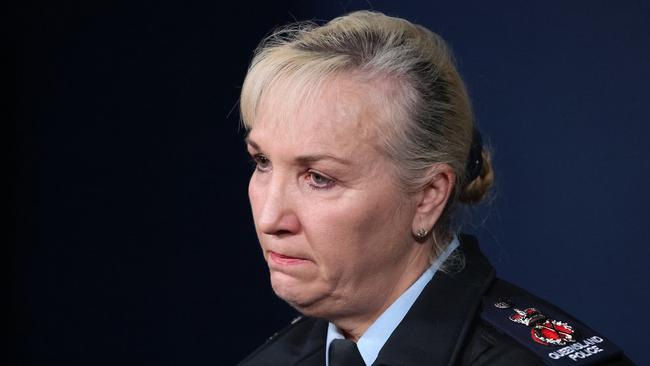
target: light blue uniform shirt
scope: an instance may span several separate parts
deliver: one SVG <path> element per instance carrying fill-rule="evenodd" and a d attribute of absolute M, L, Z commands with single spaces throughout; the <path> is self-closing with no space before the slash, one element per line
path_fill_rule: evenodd
<path fill-rule="evenodd" d="M 419 278 L 373 322 L 373 324 L 368 328 L 357 342 L 357 346 L 362 357 L 366 365 L 371 365 L 376 359 L 379 352 L 393 332 L 405 316 L 421 293 L 425 286 L 433 277 L 440 267 L 454 250 L 459 246 L 459 240 L 455 235 L 454 238 L 445 250 Z M 329 366 L 329 359 L 328 352 L 330 344 L 334 339 L 344 339 L 345 337 L 331 321 L 328 327 L 326 343 L 326 366 Z"/>

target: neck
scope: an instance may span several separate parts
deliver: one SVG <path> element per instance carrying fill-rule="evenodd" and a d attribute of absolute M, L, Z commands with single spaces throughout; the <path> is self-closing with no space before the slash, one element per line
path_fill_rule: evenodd
<path fill-rule="evenodd" d="M 377 296 L 373 299 L 362 299 L 366 302 L 359 312 L 342 316 L 329 318 L 347 338 L 356 342 L 375 321 L 414 283 L 431 264 L 429 259 L 430 245 L 419 244 L 418 251 L 402 266 L 399 266 L 397 270 L 388 277 L 394 279 L 391 281 L 377 281 L 378 288 L 375 293 Z"/>

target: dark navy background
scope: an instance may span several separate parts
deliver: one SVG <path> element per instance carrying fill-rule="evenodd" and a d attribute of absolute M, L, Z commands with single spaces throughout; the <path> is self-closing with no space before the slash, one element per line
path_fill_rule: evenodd
<path fill-rule="evenodd" d="M 650 4 L 644 0 L 547 2 L 377 1 L 170 2 L 164 1 L 23 2 L 14 6 L 3 26 L 16 58 L 10 58 L 6 85 L 10 85 L 8 143 L 13 156 L 14 234 L 8 248 L 10 280 L 10 359 L 21 365 L 232 365 L 292 319 L 294 312 L 273 295 L 252 227 L 246 189 L 250 169 L 238 125 L 237 96 L 255 45 L 274 27 L 296 19 L 329 19 L 348 11 L 369 7 L 425 25 L 445 37 L 454 49 L 474 103 L 478 123 L 493 150 L 498 182 L 493 201 L 476 212 L 464 231 L 477 234 L 500 275 L 561 306 L 620 345 L 639 364 L 648 364 L 650 290 L 648 284 L 650 177 L 650 87 Z"/>

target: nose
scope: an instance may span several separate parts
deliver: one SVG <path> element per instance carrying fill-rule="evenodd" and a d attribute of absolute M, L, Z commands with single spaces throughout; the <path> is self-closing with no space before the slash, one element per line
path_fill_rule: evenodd
<path fill-rule="evenodd" d="M 252 178 L 249 187 L 249 194 L 253 211 L 254 220 L 258 230 L 264 234 L 276 236 L 283 236 L 297 233 L 300 229 L 300 222 L 297 215 L 296 194 L 286 179 L 275 172 L 265 179 L 260 179 Z"/>

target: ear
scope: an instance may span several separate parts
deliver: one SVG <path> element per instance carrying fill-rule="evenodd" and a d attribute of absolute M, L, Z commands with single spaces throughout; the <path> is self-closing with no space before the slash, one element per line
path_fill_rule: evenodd
<path fill-rule="evenodd" d="M 452 168 L 447 164 L 437 164 L 431 168 L 428 174 L 428 182 L 418 194 L 415 213 L 412 226 L 412 232 L 417 233 L 420 229 L 425 229 L 428 233 L 432 232 L 434 226 L 440 217 L 444 210 L 454 187 L 455 181 L 455 174 Z"/>

